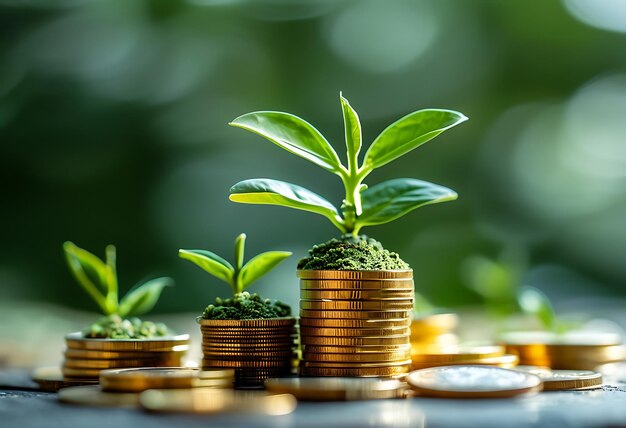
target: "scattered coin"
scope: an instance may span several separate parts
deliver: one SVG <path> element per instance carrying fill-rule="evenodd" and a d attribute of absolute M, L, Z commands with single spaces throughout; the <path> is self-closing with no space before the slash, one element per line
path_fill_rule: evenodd
<path fill-rule="evenodd" d="M 32 380 L 38 384 L 43 392 L 56 392 L 62 388 L 77 386 L 90 385 L 97 383 L 97 380 L 73 380 L 64 378 L 60 368 L 55 366 L 53 367 L 43 367 L 32 370 L 31 376 Z"/>
<path fill-rule="evenodd" d="M 414 370 L 432 367 L 436 367 L 458 365 L 478 365 L 493 366 L 503 368 L 513 368 L 517 367 L 519 360 L 518 355 L 509 354 L 505 354 L 500 356 L 477 359 L 458 360 L 453 362 L 448 362 L 436 363 L 432 362 L 428 363 L 413 363 L 411 367 Z"/>
<path fill-rule="evenodd" d="M 282 378 L 270 379 L 265 382 L 265 386 L 268 391 L 276 393 L 286 393 L 291 394 L 299 400 L 316 401 L 343 401 L 376 399 L 397 398 L 403 396 L 406 384 L 397 380 L 383 380 L 367 378 L 318 377 L 309 378 Z"/>
<path fill-rule="evenodd" d="M 234 370 L 205 370 L 176 367 L 169 368 L 144 368 L 113 370 L 105 370 L 100 373 L 100 383 L 103 391 L 116 392 L 140 392 L 149 389 L 178 389 L 202 387 L 232 387 L 234 375 Z"/>
<path fill-rule="evenodd" d="M 433 397 L 448 398 L 505 398 L 540 391 L 542 387 L 542 380 L 536 375 L 519 371 L 487 366 L 447 366 L 443 367 L 429 368 L 411 372 L 407 377 L 407 381 L 410 387 L 420 395 Z"/>
<path fill-rule="evenodd" d="M 136 407 L 139 403 L 139 395 L 132 393 L 117 393 L 103 392 L 97 384 L 92 386 L 79 386 L 61 389 L 58 393 L 58 399 L 62 402 L 90 406 L 115 407 Z"/>
<path fill-rule="evenodd" d="M 567 390 L 576 390 L 596 388 L 603 384 L 602 374 L 591 371 L 583 370 L 553 370 L 549 373 L 539 374 L 538 375 L 544 382 L 544 391 Z"/>
<path fill-rule="evenodd" d="M 230 413 L 240 413 L 274 415 L 285 415 L 290 413 L 297 407 L 297 401 L 292 395 L 286 394 L 269 395 L 262 392 L 254 392 L 256 393 L 238 391 L 218 390 L 200 388 L 187 390 L 149 390 L 142 393 L 140 397 L 140 403 L 144 409 L 155 412 L 211 414 Z"/>

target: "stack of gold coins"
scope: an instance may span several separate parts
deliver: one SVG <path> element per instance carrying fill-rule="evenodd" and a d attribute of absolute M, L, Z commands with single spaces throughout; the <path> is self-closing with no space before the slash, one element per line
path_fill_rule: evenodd
<path fill-rule="evenodd" d="M 459 365 L 472 365 L 491 366 L 503 368 L 512 368 L 518 365 L 519 360 L 516 355 L 506 354 L 504 346 L 494 345 L 471 346 L 457 345 L 449 346 L 433 346 L 432 348 L 422 347 L 419 352 L 412 354 L 412 370 L 416 370 L 433 367 Z"/>
<path fill-rule="evenodd" d="M 300 375 L 308 376 L 402 377 L 410 370 L 410 316 L 413 306 L 414 291 L 411 271 L 324 271 L 302 270 L 297 273 L 301 281 L 300 320 L 300 337 L 302 348 L 302 360 L 300 364 Z"/>
<path fill-rule="evenodd" d="M 292 371 L 295 345 L 295 318 L 276 318 L 272 319 L 228 320 L 198 320 L 201 325 L 203 357 L 202 368 L 230 368 L 235 369 L 235 387 L 257 387 L 262 386 L 265 379 L 275 377 L 290 375 Z"/>
<path fill-rule="evenodd" d="M 440 313 L 425 316 L 415 317 L 411 324 L 411 344 L 412 354 L 419 353 L 425 348 L 429 350 L 439 346 L 449 346 L 458 344 L 458 336 L 453 332 L 458 324 L 458 316 L 453 313 Z"/>
<path fill-rule="evenodd" d="M 165 367 L 180 366 L 182 357 L 189 348 L 189 335 L 182 335 L 151 339 L 106 339 L 84 338 L 81 332 L 66 335 L 66 344 L 65 357 L 62 369 L 63 376 L 68 379 L 92 380 L 97 381 L 99 377 L 101 370 L 140 367 Z"/>
<path fill-rule="evenodd" d="M 602 365 L 626 360 L 626 352 L 620 335 L 611 333 L 593 332 L 572 332 L 559 335 L 548 332 L 511 332 L 502 336 L 502 341 L 508 352 L 519 356 L 520 364 L 545 366 L 555 369 L 580 370 L 593 370 Z"/>

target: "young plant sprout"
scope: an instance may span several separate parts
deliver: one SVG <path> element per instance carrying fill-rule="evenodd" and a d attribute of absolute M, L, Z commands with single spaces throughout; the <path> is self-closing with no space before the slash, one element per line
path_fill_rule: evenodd
<path fill-rule="evenodd" d="M 66 259 L 71 272 L 77 281 L 96 303 L 105 316 L 100 320 L 89 327 L 83 332 L 85 337 L 98 338 L 129 339 L 145 339 L 153 337 L 169 335 L 168 330 L 164 324 L 142 321 L 134 316 L 149 312 L 155 305 L 165 287 L 173 285 L 173 279 L 166 277 L 158 278 L 148 281 L 133 288 L 119 301 L 118 294 L 118 282 L 116 264 L 116 248 L 112 245 L 107 246 L 105 252 L 105 262 L 93 254 L 68 241 L 63 244 Z"/>
<path fill-rule="evenodd" d="M 273 302 L 268 299 L 262 299 L 257 293 L 251 294 L 244 290 L 257 280 L 266 274 L 292 254 L 291 252 L 277 251 L 265 252 L 255 256 L 244 264 L 244 259 L 246 234 L 241 233 L 235 240 L 234 265 L 211 251 L 203 250 L 179 250 L 179 256 L 192 262 L 213 276 L 228 284 L 231 288 L 233 297 L 226 299 L 216 298 L 215 304 L 210 304 L 204 311 L 202 318 L 207 319 L 245 319 L 272 318 L 289 316 L 291 311 L 289 306 L 277 301 Z"/>
<path fill-rule="evenodd" d="M 347 165 L 342 164 L 335 150 L 319 131 L 303 119 L 284 112 L 262 111 L 248 113 L 233 120 L 230 125 L 256 133 L 282 148 L 315 164 L 340 177 L 345 188 L 345 197 L 339 211 L 332 203 L 315 193 L 298 185 L 271 179 L 250 179 L 235 184 L 230 190 L 230 200 L 241 203 L 278 205 L 319 214 L 325 217 L 343 233 L 357 236 L 363 227 L 382 224 L 392 221 L 421 206 L 457 199 L 457 194 L 448 188 L 424 181 L 408 178 L 399 178 L 386 181 L 368 188 L 364 181 L 373 171 L 408 153 L 447 130 L 467 120 L 464 115 L 456 111 L 437 109 L 426 109 L 413 112 L 390 125 L 372 142 L 359 164 L 359 156 L 362 146 L 361 126 L 356 112 L 340 93 L 340 101 L 344 119 Z"/>

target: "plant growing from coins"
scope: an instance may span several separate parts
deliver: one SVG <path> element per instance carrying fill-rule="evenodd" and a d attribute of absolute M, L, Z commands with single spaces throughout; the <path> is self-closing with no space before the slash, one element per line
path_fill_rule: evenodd
<path fill-rule="evenodd" d="M 191 250 L 179 249 L 179 256 L 195 264 L 213 276 L 229 285 L 232 292 L 232 298 L 226 299 L 217 298 L 215 304 L 208 305 L 203 314 L 204 319 L 248 319 L 281 317 L 290 315 L 290 307 L 280 302 L 272 302 L 268 299 L 263 299 L 257 294 L 251 294 L 245 291 L 251 284 L 266 274 L 291 255 L 291 252 L 281 251 L 270 251 L 258 254 L 244 264 L 246 235 L 242 233 L 235 238 L 234 253 L 234 265 L 215 253 L 205 250 Z"/>
<path fill-rule="evenodd" d="M 116 248 L 112 245 L 106 246 L 104 260 L 68 241 L 63 244 L 66 261 L 73 276 L 99 307 L 105 317 L 93 324 L 82 333 L 87 337 L 112 338 L 122 339 L 137 338 L 148 338 L 156 336 L 164 336 L 168 334 L 168 328 L 163 324 L 142 321 L 135 317 L 149 312 L 157 302 L 164 288 L 173 285 L 173 280 L 168 277 L 156 278 L 136 286 L 119 299 L 118 281 L 116 263 Z"/>
<path fill-rule="evenodd" d="M 341 162 L 335 150 L 319 131 L 303 119 L 288 113 L 272 111 L 259 111 L 245 114 L 232 121 L 230 125 L 256 133 L 289 152 L 301 157 L 340 177 L 345 189 L 345 197 L 339 210 L 326 199 L 303 187 L 283 181 L 268 179 L 251 179 L 239 182 L 230 188 L 230 200 L 241 203 L 277 205 L 310 212 L 322 215 L 344 234 L 357 236 L 363 227 L 388 223 L 422 206 L 457 199 L 457 194 L 450 189 L 436 184 L 410 178 L 397 178 L 369 187 L 363 182 L 373 171 L 408 153 L 447 130 L 467 120 L 464 115 L 456 111 L 439 109 L 426 109 L 413 112 L 396 121 L 383 130 L 368 148 L 361 163 L 358 158 L 362 147 L 361 125 L 358 114 L 340 93 L 340 100 L 344 121 L 347 165 Z"/>

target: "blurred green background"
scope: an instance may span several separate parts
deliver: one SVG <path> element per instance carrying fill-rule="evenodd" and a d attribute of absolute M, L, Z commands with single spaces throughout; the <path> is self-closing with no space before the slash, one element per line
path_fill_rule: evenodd
<path fill-rule="evenodd" d="M 229 186 L 245 178 L 270 177 L 303 185 L 341 204 L 341 180 L 251 134 L 227 126 L 227 122 L 241 114 L 260 109 L 289 111 L 315 125 L 343 153 L 343 128 L 338 95 L 341 90 L 361 116 L 365 141 L 370 143 L 387 124 L 412 111 L 428 107 L 460 110 L 471 120 L 370 176 L 369 184 L 396 177 L 415 177 L 457 189 L 459 201 L 426 207 L 392 223 L 364 230 L 409 262 L 415 271 L 416 289 L 437 305 L 455 307 L 479 303 L 482 297 L 467 284 L 463 267 L 468 259 L 479 255 L 494 258 L 513 248 L 527 260 L 522 282 L 541 289 L 559 305 L 603 297 L 623 305 L 626 284 L 626 3 L 614 0 L 431 0 L 397 1 L 287 0 L 0 0 L 0 226 L 0 298 L 6 308 L 16 302 L 46 302 L 87 310 L 97 308 L 69 275 L 60 246 L 67 239 L 103 257 L 105 244 L 117 244 L 121 290 L 153 276 L 170 275 L 177 287 L 165 291 L 155 313 L 198 312 L 215 296 L 229 293 L 227 287 L 177 256 L 177 248 L 206 248 L 230 258 L 234 236 L 247 232 L 249 254 L 272 249 L 293 251 L 295 255 L 251 289 L 297 306 L 298 288 L 294 267 L 310 246 L 337 235 L 331 224 L 320 216 L 275 207 L 238 205 L 227 200 Z"/>

